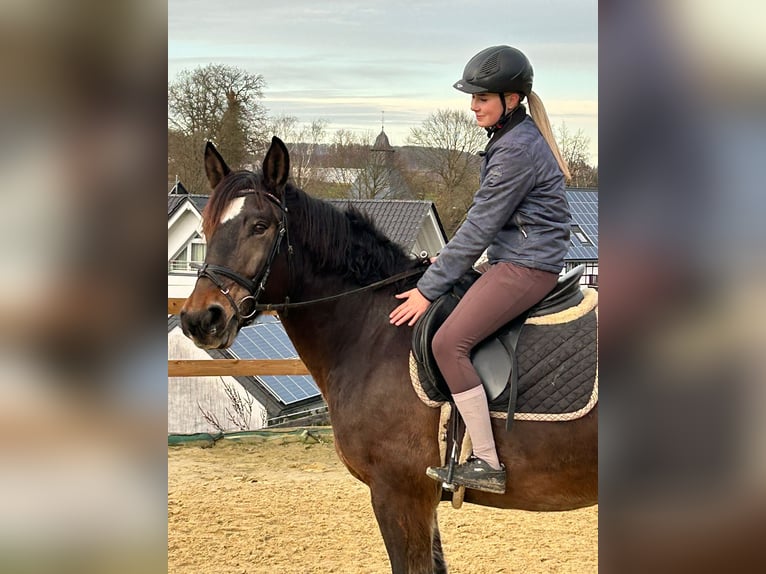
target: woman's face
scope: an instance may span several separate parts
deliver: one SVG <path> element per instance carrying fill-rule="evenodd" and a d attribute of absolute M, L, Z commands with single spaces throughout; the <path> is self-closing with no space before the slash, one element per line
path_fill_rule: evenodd
<path fill-rule="evenodd" d="M 498 123 L 503 113 L 502 101 L 497 93 L 480 93 L 476 94 L 472 94 L 471 109 L 476 115 L 477 124 L 481 127 L 488 128 L 493 126 Z M 515 94 L 508 94 L 506 97 L 506 104 L 507 110 L 511 110 L 518 104 L 518 100 L 514 105 L 514 98 L 519 97 Z"/>
<path fill-rule="evenodd" d="M 499 120 L 503 112 L 502 103 L 498 94 L 492 93 L 480 93 L 476 94 L 472 94 L 471 107 L 471 111 L 475 113 L 477 122 L 480 127 L 488 128 L 494 126 Z"/>

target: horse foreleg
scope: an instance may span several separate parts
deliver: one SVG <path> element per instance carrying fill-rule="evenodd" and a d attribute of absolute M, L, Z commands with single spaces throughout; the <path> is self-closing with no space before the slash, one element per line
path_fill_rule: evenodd
<path fill-rule="evenodd" d="M 388 554 L 393 574 L 430 574 L 434 572 L 446 572 L 445 568 L 439 571 L 439 564 L 443 565 L 435 511 L 438 499 L 435 493 L 416 495 L 417 488 L 409 484 L 402 484 L 395 487 L 384 485 L 371 486 L 371 498 L 374 511 Z M 438 547 L 440 556 L 437 561 L 433 551 Z M 410 492 L 401 492 L 411 488 Z"/>
<path fill-rule="evenodd" d="M 433 565 L 433 570 L 434 574 L 446 574 L 448 573 L 446 562 L 444 558 L 436 513 L 434 513 L 434 528 L 432 549 Z"/>

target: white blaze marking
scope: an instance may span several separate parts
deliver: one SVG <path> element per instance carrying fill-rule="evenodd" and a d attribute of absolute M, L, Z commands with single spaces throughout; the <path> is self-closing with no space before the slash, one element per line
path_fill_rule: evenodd
<path fill-rule="evenodd" d="M 245 202 L 246 197 L 239 197 L 231 201 L 224 212 L 221 217 L 220 222 L 222 224 L 229 220 L 235 218 L 243 210 Z"/>

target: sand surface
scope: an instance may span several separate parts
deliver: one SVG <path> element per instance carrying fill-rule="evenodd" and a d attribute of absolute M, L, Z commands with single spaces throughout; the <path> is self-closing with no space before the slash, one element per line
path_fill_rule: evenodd
<path fill-rule="evenodd" d="M 368 488 L 353 478 L 338 459 L 330 439 L 320 443 L 287 442 L 283 439 L 262 442 L 221 440 L 213 447 L 185 446 L 168 448 L 168 573 L 283 574 L 342 573 L 386 574 L 390 572 L 386 552 L 371 508 Z M 439 521 L 445 555 L 452 574 L 517 573 L 597 573 L 598 507 L 558 513 L 540 513 L 486 508 L 467 504 L 457 511 L 446 501 L 439 507 Z"/>

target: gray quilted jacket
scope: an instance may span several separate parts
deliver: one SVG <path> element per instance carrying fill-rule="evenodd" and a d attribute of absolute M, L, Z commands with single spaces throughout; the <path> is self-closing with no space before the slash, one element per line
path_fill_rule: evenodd
<path fill-rule="evenodd" d="M 564 177 L 549 147 L 531 118 L 527 115 L 521 122 L 490 143 L 482 162 L 480 174 L 480 184 L 464 222 L 417 284 L 418 288 L 427 299 L 433 300 L 447 291 L 474 263 L 487 247 L 490 264 L 502 261 L 555 273 L 561 272 L 569 243 L 571 215 L 565 194 Z"/>

